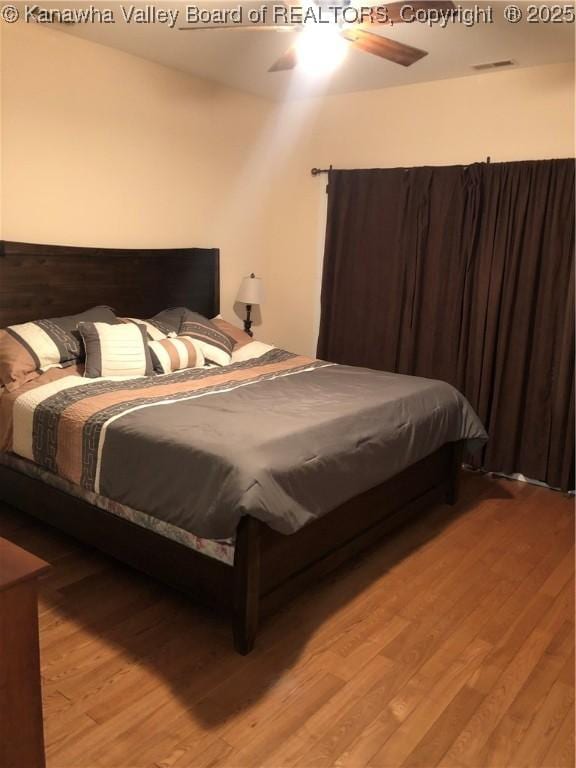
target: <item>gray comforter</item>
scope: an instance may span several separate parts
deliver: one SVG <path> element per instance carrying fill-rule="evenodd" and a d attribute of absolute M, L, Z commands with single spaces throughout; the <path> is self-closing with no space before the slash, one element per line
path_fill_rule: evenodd
<path fill-rule="evenodd" d="M 451 441 L 466 439 L 472 448 L 486 441 L 485 429 L 463 395 L 444 382 L 350 367 L 332 365 L 274 350 L 259 358 L 220 369 L 186 371 L 136 382 L 78 381 L 78 385 L 52 386 L 47 397 L 35 396 L 33 417 L 18 416 L 18 398 L 14 405 L 14 451 L 71 480 L 127 506 L 144 511 L 204 538 L 232 537 L 242 515 L 249 514 L 288 535 L 358 494 L 377 485 Z"/>

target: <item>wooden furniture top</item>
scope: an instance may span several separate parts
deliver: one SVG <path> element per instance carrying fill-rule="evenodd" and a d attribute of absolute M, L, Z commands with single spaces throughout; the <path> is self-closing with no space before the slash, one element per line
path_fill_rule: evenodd
<path fill-rule="evenodd" d="M 168 307 L 185 306 L 208 317 L 215 317 L 220 311 L 219 250 L 214 248 L 140 249 L 96 248 L 19 243 L 0 240 L 0 328 L 41 318 L 70 315 L 100 304 L 111 306 L 119 316 L 147 318 Z"/>
<path fill-rule="evenodd" d="M 43 560 L 10 542 L 10 541 L 0 538 L 0 591 L 7 589 L 19 583 L 39 576 L 48 570 L 50 566 Z"/>

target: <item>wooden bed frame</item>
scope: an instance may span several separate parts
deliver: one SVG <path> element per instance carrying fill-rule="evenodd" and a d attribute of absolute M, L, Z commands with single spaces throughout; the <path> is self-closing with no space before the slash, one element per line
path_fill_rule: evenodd
<path fill-rule="evenodd" d="M 186 592 L 198 601 L 231 613 L 235 648 L 240 654 L 248 654 L 254 646 L 260 616 L 274 610 L 308 585 L 377 541 L 380 537 L 436 502 L 456 503 L 462 444 L 451 442 L 384 483 L 356 497 L 291 536 L 279 534 L 250 516 L 243 518 L 237 532 L 233 567 L 99 508 L 11 468 L 0 465 L 0 501 L 25 512 L 138 569 Z M 211 318 L 219 312 L 219 251 L 215 249 L 130 250 L 85 248 L 0 242 L 0 327 L 39 318 L 72 314 L 101 303 L 111 305 L 120 315 L 148 317 L 169 306 L 185 305 Z"/>

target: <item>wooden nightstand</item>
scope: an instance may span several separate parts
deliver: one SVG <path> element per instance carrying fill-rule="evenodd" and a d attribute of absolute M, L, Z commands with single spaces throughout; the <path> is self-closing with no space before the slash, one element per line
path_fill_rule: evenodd
<path fill-rule="evenodd" d="M 0 768 L 43 768 L 45 764 L 38 632 L 37 579 L 50 567 L 47 563 L 4 539 L 0 540 Z"/>

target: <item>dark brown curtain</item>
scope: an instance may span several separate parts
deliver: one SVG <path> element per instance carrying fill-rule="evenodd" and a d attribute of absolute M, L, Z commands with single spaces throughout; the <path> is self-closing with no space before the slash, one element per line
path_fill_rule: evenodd
<path fill-rule="evenodd" d="M 553 160 L 446 167 L 333 171 L 329 179 L 328 218 L 323 277 L 319 356 L 332 361 L 446 380 L 461 390 L 475 407 L 491 438 L 478 464 L 491 471 L 522 474 L 564 489 L 574 488 L 574 160 Z"/>

